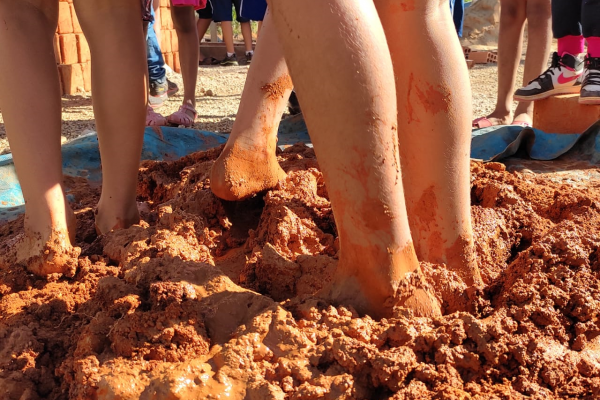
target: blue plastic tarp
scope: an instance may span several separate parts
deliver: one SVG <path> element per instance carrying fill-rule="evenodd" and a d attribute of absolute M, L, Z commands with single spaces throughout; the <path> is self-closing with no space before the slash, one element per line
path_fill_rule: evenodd
<path fill-rule="evenodd" d="M 569 157 L 595 165 L 600 163 L 600 121 L 581 134 L 552 134 L 529 128 L 524 129 L 516 126 L 501 126 L 474 130 L 472 134 L 471 158 L 487 161 L 500 161 L 509 157 L 528 157 L 532 159 L 545 161 Z M 142 160 L 176 160 L 188 154 L 220 146 L 226 142 L 228 135 L 196 130 L 164 127 L 160 129 L 149 128 L 145 130 Z M 101 182 L 101 170 L 97 136 L 94 132 L 84 135 L 62 146 L 63 170 L 66 175 L 85 178 L 92 182 Z M 0 222 L 13 219 L 24 211 L 24 203 L 11 155 L 0 156 Z M 278 144 L 281 148 L 301 142 L 310 145 L 310 139 L 306 125 L 301 115 L 283 120 L 279 128 Z"/>

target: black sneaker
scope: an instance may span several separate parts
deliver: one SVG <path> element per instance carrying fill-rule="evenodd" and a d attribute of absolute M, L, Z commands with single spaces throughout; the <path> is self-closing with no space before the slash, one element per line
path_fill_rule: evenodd
<path fill-rule="evenodd" d="M 150 85 L 150 91 L 148 100 L 150 107 L 154 108 L 158 108 L 162 106 L 168 97 L 168 89 L 169 89 L 167 81 L 162 83 L 155 81 L 151 81 L 149 87 Z"/>
<path fill-rule="evenodd" d="M 290 96 L 288 104 L 288 110 L 291 116 L 292 115 L 297 115 L 301 113 L 302 113 L 300 106 L 295 90 L 293 90 Z"/>
<path fill-rule="evenodd" d="M 600 58 L 593 58 L 588 56 L 585 60 L 585 66 L 583 76 L 582 87 L 581 87 L 579 103 L 582 104 L 600 104 Z"/>
<path fill-rule="evenodd" d="M 231 56 L 226 56 L 220 63 L 221 66 L 237 66 L 239 65 L 236 54 L 235 53 Z"/>
<path fill-rule="evenodd" d="M 177 84 L 167 79 L 167 83 L 168 87 L 167 93 L 168 97 L 171 97 L 176 94 L 179 90 L 179 88 Z"/>
<path fill-rule="evenodd" d="M 246 54 L 246 64 L 249 65 L 251 64 L 253 57 L 253 53 L 249 53 L 251 52 L 247 53 Z"/>
<path fill-rule="evenodd" d="M 560 58 L 556 52 L 553 55 L 551 64 L 549 68 L 537 78 L 533 80 L 526 86 L 517 90 L 514 96 L 514 100 L 519 101 L 529 101 L 540 100 L 554 95 L 565 94 L 579 93 L 581 86 L 579 78 L 583 73 L 583 68 L 584 62 L 576 56 L 566 53 Z"/>

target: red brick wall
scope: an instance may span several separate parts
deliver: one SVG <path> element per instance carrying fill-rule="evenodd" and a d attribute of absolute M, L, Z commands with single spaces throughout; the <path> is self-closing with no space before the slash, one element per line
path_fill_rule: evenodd
<path fill-rule="evenodd" d="M 57 31 L 54 41 L 54 47 L 56 60 L 60 73 L 62 93 L 71 95 L 91 90 L 91 72 L 89 47 L 80 26 L 71 0 L 60 0 L 59 7 L 59 18 Z M 177 36 L 172 23 L 170 12 L 170 0 L 161 0 L 160 22 L 162 28 L 161 47 L 166 62 L 175 72 L 180 72 L 179 57 Z"/>

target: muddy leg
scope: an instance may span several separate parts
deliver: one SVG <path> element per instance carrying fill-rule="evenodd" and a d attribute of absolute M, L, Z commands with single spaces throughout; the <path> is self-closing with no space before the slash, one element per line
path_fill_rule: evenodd
<path fill-rule="evenodd" d="M 412 1 L 412 7 L 400 7 L 397 0 L 375 0 L 389 42 L 395 73 L 398 104 L 398 130 L 406 205 L 416 250 L 420 260 L 435 263 L 446 263 L 448 268 L 456 272 L 468 285 L 479 284 L 481 280 L 475 257 L 470 212 L 470 172 L 469 161 L 472 108 L 469 77 L 460 46 L 448 8 L 447 2 L 438 0 Z"/>
<path fill-rule="evenodd" d="M 292 85 L 274 25 L 267 14 L 260 42 L 257 45 L 254 59 L 249 71 L 237 116 L 231 134 L 223 152 L 213 167 L 211 177 L 211 189 L 216 196 L 226 200 L 240 200 L 276 186 L 279 180 L 285 178 L 285 172 L 280 168 L 275 155 L 278 127 L 292 89 Z"/>
<path fill-rule="evenodd" d="M 372 2 L 353 0 L 308 0 L 301 2 L 294 0 L 280 0 L 270 4 L 272 14 L 286 58 L 325 179 L 335 215 L 341 247 L 340 261 L 332 285 L 322 293 L 336 303 L 354 306 L 359 312 L 378 317 L 391 315 L 393 306 L 399 303 L 413 308 L 417 314 L 432 314 L 440 312 L 427 292 L 419 287 L 420 283 L 413 273 L 418 272 L 419 267 L 411 239 L 403 196 L 397 141 L 396 102 L 392 64 L 382 27 Z M 417 284 L 408 290 L 403 290 L 406 283 Z"/>
<path fill-rule="evenodd" d="M 74 5 L 82 27 L 90 46 L 92 57 L 92 83 L 94 98 L 94 111 L 97 125 L 103 173 L 102 194 L 98 205 L 97 228 L 100 233 L 105 233 L 117 228 L 126 228 L 140 221 L 136 201 L 137 178 L 142 145 L 146 111 L 147 91 L 147 69 L 143 25 L 140 16 L 140 2 L 136 0 L 75 0 Z M 114 93 L 118 87 L 118 96 Z"/>
<path fill-rule="evenodd" d="M 0 103 L 13 156 L 26 205 L 25 226 L 25 237 L 16 245 L 15 253 L 5 261 L 27 264 L 28 269 L 37 274 L 63 273 L 72 268 L 79 251 L 70 246 L 75 234 L 75 218 L 63 194 L 60 139 L 61 125 L 61 110 L 60 87 L 52 43 L 58 16 L 58 1 L 36 0 L 24 0 L 20 1 L 2 0 L 0 4 L 0 14 L 3 20 L 3 29 L 0 38 L 0 53 L 11 56 L 3 57 L 0 63 Z M 32 119 L 43 123 L 32 123 Z"/>

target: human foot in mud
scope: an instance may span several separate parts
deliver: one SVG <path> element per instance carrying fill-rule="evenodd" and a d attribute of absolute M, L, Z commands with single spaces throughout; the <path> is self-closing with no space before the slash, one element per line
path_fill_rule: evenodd
<path fill-rule="evenodd" d="M 222 199 L 230 201 L 243 200 L 263 191 L 274 188 L 280 180 L 285 179 L 286 174 L 279 165 L 276 156 L 274 145 L 268 146 L 255 144 L 240 137 L 231 144 L 226 146 L 222 153 L 213 166 L 211 173 L 211 189 L 216 196 Z"/>
<path fill-rule="evenodd" d="M 101 198 L 96 212 L 95 225 L 96 231 L 98 235 L 106 234 L 114 230 L 122 229 L 126 229 L 140 222 L 140 214 L 136 202 L 127 202 L 130 204 L 123 204 L 126 202 L 109 202 L 112 204 L 105 204 Z"/>
<path fill-rule="evenodd" d="M 393 316 L 395 307 L 404 307 L 412 310 L 414 316 L 431 317 L 441 315 L 440 305 L 423 279 L 412 244 L 394 256 L 390 256 L 390 263 L 368 268 L 369 260 L 360 260 L 366 263 L 358 262 L 357 257 L 364 257 L 365 253 L 352 257 L 354 261 L 342 255 L 334 276 L 332 280 L 318 295 L 336 305 L 352 306 L 360 314 L 380 318 Z"/>
<path fill-rule="evenodd" d="M 225 200 L 233 201 L 246 199 L 262 191 L 274 188 L 286 175 L 277 162 L 276 151 L 278 127 L 293 87 L 275 29 L 269 16 L 261 31 L 261 40 L 257 45 L 253 62 L 248 74 L 236 120 L 227 144 L 213 167 L 211 175 L 211 189 L 216 196 Z"/>
<path fill-rule="evenodd" d="M 31 272 L 39 276 L 43 276 L 58 273 L 73 277 L 76 269 L 81 249 L 73 246 L 76 227 L 76 219 L 70 207 L 65 207 L 65 212 L 60 215 L 54 215 L 53 222 L 39 224 L 40 218 L 33 218 L 26 214 L 24 234 L 17 237 L 12 246 L 10 244 L 2 262 L 8 265 L 24 265 Z"/>

